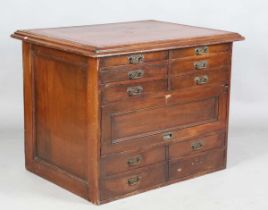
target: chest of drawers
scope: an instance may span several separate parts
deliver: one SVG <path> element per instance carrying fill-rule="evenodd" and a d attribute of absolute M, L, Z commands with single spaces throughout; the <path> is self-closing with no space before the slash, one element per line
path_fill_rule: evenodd
<path fill-rule="evenodd" d="M 226 160 L 232 43 L 244 38 L 236 33 L 189 26 L 157 21 L 138 21 L 134 22 L 46 29 L 22 30 L 16 32 L 11 36 L 23 41 L 24 97 L 25 127 L 25 151 L 26 169 L 97 204 L 104 203 L 109 201 L 225 168 Z"/>

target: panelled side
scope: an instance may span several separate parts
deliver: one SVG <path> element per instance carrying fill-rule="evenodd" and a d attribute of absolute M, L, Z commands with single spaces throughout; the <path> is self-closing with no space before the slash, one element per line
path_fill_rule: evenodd
<path fill-rule="evenodd" d="M 87 111 L 87 80 L 88 58 L 52 49 L 24 43 L 24 92 L 25 114 L 25 145 L 26 165 L 27 169 L 75 193 L 83 197 L 88 198 L 88 157 L 87 159 L 88 150 L 87 143 L 88 139 L 86 130 L 87 126 L 86 109 Z"/>

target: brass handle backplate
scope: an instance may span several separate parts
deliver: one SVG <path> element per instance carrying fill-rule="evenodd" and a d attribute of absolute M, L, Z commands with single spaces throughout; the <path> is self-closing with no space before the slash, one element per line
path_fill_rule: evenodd
<path fill-rule="evenodd" d="M 128 77 L 130 80 L 139 79 L 143 77 L 144 75 L 144 71 L 142 70 L 136 70 L 128 72 Z"/>
<path fill-rule="evenodd" d="M 198 141 L 199 142 L 193 142 L 192 145 L 192 150 L 198 150 L 202 148 L 203 146 L 202 142 Z"/>
<path fill-rule="evenodd" d="M 132 87 L 128 87 L 127 89 L 127 92 L 129 96 L 134 96 L 141 95 L 143 92 L 143 87 L 141 86 L 136 86 Z"/>
<path fill-rule="evenodd" d="M 140 155 L 137 156 L 133 158 L 128 159 L 127 164 L 128 162 L 128 166 L 135 166 L 140 164 L 142 160 L 142 156 Z"/>
<path fill-rule="evenodd" d="M 198 76 L 194 78 L 195 83 L 198 85 L 202 85 L 207 83 L 208 81 L 208 76 L 206 75 L 202 76 Z"/>
<path fill-rule="evenodd" d="M 136 54 L 134 55 L 130 55 L 128 58 L 129 63 L 131 64 L 135 64 L 142 63 L 144 59 L 144 55 L 140 54 Z"/>
<path fill-rule="evenodd" d="M 197 70 L 199 70 L 207 68 L 208 64 L 208 61 L 204 60 L 205 61 L 194 62 L 194 68 Z"/>
<path fill-rule="evenodd" d="M 208 46 L 205 46 L 201 47 L 195 48 L 195 55 L 203 55 L 208 53 Z"/>
<path fill-rule="evenodd" d="M 140 176 L 135 176 L 128 179 L 128 185 L 131 186 L 138 184 L 140 182 L 141 178 Z"/>
<path fill-rule="evenodd" d="M 168 141 L 173 139 L 173 133 L 171 132 L 166 132 L 168 133 L 164 133 L 163 136 L 163 140 Z"/>

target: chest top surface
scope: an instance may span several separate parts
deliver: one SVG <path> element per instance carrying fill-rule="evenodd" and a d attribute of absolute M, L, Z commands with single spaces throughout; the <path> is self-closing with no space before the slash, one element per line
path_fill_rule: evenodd
<path fill-rule="evenodd" d="M 187 47 L 202 44 L 211 44 L 229 42 L 243 40 L 242 36 L 236 33 L 220 30 L 210 29 L 159 21 L 151 20 L 146 20 L 144 21 L 127 22 L 93 25 L 68 27 L 50 28 L 41 29 L 19 30 L 14 33 L 12 37 L 39 44 L 51 45 L 53 47 L 65 49 L 71 48 L 83 54 L 95 57 L 105 55 L 118 54 L 141 51 L 151 51 Z"/>

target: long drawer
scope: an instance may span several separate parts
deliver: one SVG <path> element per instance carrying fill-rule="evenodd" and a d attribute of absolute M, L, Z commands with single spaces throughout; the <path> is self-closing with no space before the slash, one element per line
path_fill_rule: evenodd
<path fill-rule="evenodd" d="M 122 151 L 140 147 L 146 147 L 146 144 L 153 144 L 177 139 L 194 133 L 199 135 L 198 131 L 207 132 L 222 129 L 225 127 L 226 110 L 227 100 L 226 88 L 223 84 L 222 86 L 212 86 L 200 87 L 196 92 L 191 90 L 187 91 L 177 91 L 148 100 L 144 100 L 128 101 L 115 104 L 111 104 L 107 105 L 102 108 L 102 154 Z"/>

